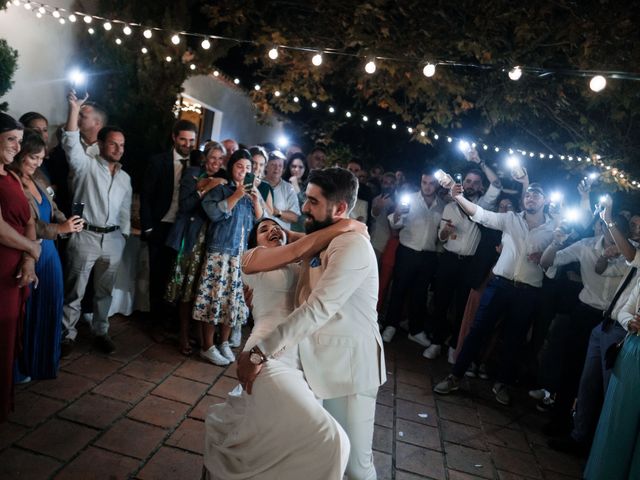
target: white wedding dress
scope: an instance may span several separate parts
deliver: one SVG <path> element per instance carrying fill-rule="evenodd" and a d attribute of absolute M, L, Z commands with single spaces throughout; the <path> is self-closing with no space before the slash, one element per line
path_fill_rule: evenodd
<path fill-rule="evenodd" d="M 276 359 L 271 359 L 264 365 L 253 386 L 252 394 L 248 395 L 239 385 L 229 394 L 225 403 L 211 406 L 207 415 L 204 462 L 209 479 L 232 480 L 258 479 L 263 480 L 341 480 L 349 455 L 349 442 L 345 432 L 323 407 L 310 389 L 301 370 L 296 348 Z M 274 271 L 242 276 L 245 283 L 253 289 L 253 314 L 255 326 L 245 346 L 246 352 L 285 319 L 293 309 L 299 266 L 291 265 Z"/>

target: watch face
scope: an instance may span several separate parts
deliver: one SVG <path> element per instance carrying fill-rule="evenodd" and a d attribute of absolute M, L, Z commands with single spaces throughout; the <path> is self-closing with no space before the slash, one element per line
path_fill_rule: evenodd
<path fill-rule="evenodd" d="M 257 365 L 261 364 L 262 360 L 262 357 L 257 353 L 251 353 L 250 357 L 249 358 L 251 363 L 255 365 Z"/>

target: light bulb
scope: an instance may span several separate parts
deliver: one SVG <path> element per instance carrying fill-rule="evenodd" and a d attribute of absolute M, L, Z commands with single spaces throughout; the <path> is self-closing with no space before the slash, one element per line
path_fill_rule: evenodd
<path fill-rule="evenodd" d="M 95 31 L 94 29 L 90 27 L 89 29 L 88 27 L 88 32 L 91 36 L 92 35 L 96 32 Z"/>
<path fill-rule="evenodd" d="M 60 18 L 60 13 L 58 9 L 56 9 L 52 12 L 52 16 L 57 19 L 58 18 Z"/>
<path fill-rule="evenodd" d="M 508 75 L 511 80 L 516 81 L 520 79 L 522 75 L 522 71 L 520 67 L 516 66 L 509 71 Z"/>
<path fill-rule="evenodd" d="M 24 8 L 27 10 L 31 10 L 32 8 L 32 6 L 30 2 L 27 2 L 24 4 Z"/>
<path fill-rule="evenodd" d="M 143 32 L 143 36 L 148 39 L 150 39 L 152 36 L 152 31 L 149 29 L 145 29 Z"/>
<path fill-rule="evenodd" d="M 311 107 L 315 109 L 315 107 L 316 109 L 318 105 L 317 102 L 313 101 L 311 104 Z"/>
<path fill-rule="evenodd" d="M 70 14 L 72 15 L 69 15 L 68 19 L 70 22 L 75 23 L 77 19 L 77 18 L 74 14 Z"/>
<path fill-rule="evenodd" d="M 67 22 L 66 21 L 64 18 L 59 18 L 59 23 L 63 25 Z"/>
<path fill-rule="evenodd" d="M 275 46 L 268 51 L 268 57 L 273 60 L 275 60 L 278 58 L 279 54 L 278 50 Z"/>
<path fill-rule="evenodd" d="M 168 56 L 165 58 L 166 62 L 170 62 L 172 61 L 172 57 L 170 56 Z"/>
<path fill-rule="evenodd" d="M 115 41 L 115 42 L 117 45 L 121 45 L 122 44 L 122 40 L 120 38 L 116 38 Z"/>
<path fill-rule="evenodd" d="M 420 134 L 423 138 L 424 137 L 426 136 L 426 132 L 425 131 L 421 131 Z"/>
<path fill-rule="evenodd" d="M 320 53 L 316 53 L 312 58 L 312 64 L 315 66 L 320 66 L 322 63 L 323 59 L 321 54 Z"/>
<path fill-rule="evenodd" d="M 276 97 L 280 97 L 281 96 L 281 92 L 278 90 L 277 89 L 274 93 L 275 98 Z"/>
<path fill-rule="evenodd" d="M 412 134 L 413 133 L 413 129 L 412 127 L 408 127 L 407 130 L 409 134 Z"/>
<path fill-rule="evenodd" d="M 435 69 L 436 69 L 435 65 L 431 64 L 432 63 L 427 63 L 423 69 L 423 74 L 427 77 L 431 77 L 435 75 Z"/>
<path fill-rule="evenodd" d="M 130 35 L 132 32 L 131 28 L 127 25 L 125 25 L 123 29 L 123 33 L 126 35 Z"/>
<path fill-rule="evenodd" d="M 110 31 L 112 28 L 112 26 L 110 22 L 106 22 L 103 24 L 103 28 L 107 31 Z"/>
<path fill-rule="evenodd" d="M 260 85 L 256 84 L 255 86 L 254 84 L 254 90 L 259 91 L 261 89 Z"/>
<path fill-rule="evenodd" d="M 328 113 L 333 113 L 335 112 L 335 108 L 332 106 L 330 106 L 328 110 L 330 112 Z"/>
<path fill-rule="evenodd" d="M 201 43 L 201 47 L 206 50 L 208 50 L 211 46 L 211 44 L 209 40 L 205 38 Z"/>
<path fill-rule="evenodd" d="M 375 73 L 376 69 L 376 65 L 374 60 L 370 60 L 365 66 L 365 72 L 369 74 L 371 74 Z"/>
<path fill-rule="evenodd" d="M 439 140 L 439 136 L 436 132 L 436 134 L 434 134 L 434 138 L 435 140 Z"/>
<path fill-rule="evenodd" d="M 92 21 L 92 17 L 88 15 L 85 15 L 83 18 L 83 19 L 86 24 L 90 24 Z M 45 9 L 42 6 L 40 10 L 42 14 L 43 12 L 41 11 Z"/>
<path fill-rule="evenodd" d="M 175 34 L 171 37 L 171 41 L 174 45 L 178 45 L 180 43 L 180 39 L 179 35 Z"/>
<path fill-rule="evenodd" d="M 606 79 L 604 76 L 598 75 L 592 78 L 589 85 L 591 90 L 595 92 L 599 92 L 603 90 L 606 86 Z"/>
<path fill-rule="evenodd" d="M 297 103 L 299 102 L 299 98 L 298 96 L 294 96 L 293 99 L 294 102 Z"/>
<path fill-rule="evenodd" d="M 235 78 L 233 82 L 237 85 L 240 84 L 240 80 L 237 78 Z"/>
<path fill-rule="evenodd" d="M 447 137 L 447 142 L 450 143 L 452 142 L 452 138 L 451 137 Z"/>
<path fill-rule="evenodd" d="M 220 75 L 219 71 L 215 70 L 213 73 L 214 76 L 217 77 Z"/>
<path fill-rule="evenodd" d="M 144 54 L 148 53 L 148 49 L 146 47 L 142 47 L 141 50 L 142 53 Z"/>
<path fill-rule="evenodd" d="M 345 114 L 346 117 L 349 118 L 352 116 L 351 112 L 347 111 Z"/>
<path fill-rule="evenodd" d="M 44 6 L 40 6 L 38 10 L 38 13 L 43 14 L 47 13 L 46 12 L 46 8 L 45 10 Z"/>
<path fill-rule="evenodd" d="M 195 64 L 191 64 L 190 67 L 191 70 L 196 70 L 196 66 Z"/>
<path fill-rule="evenodd" d="M 364 122 L 368 122 L 369 118 L 368 120 L 368 116 L 364 115 L 363 115 L 362 119 Z"/>
<path fill-rule="evenodd" d="M 380 126 L 382 125 L 382 121 L 378 119 L 376 122 L 377 125 Z"/>
<path fill-rule="evenodd" d="M 397 130 L 397 127 L 395 123 L 394 122 L 391 126 L 391 128 L 395 130 L 396 128 Z"/>

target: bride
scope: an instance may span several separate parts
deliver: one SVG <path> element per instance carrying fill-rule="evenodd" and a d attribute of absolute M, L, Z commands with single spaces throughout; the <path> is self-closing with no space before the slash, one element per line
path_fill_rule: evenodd
<path fill-rule="evenodd" d="M 345 432 L 318 401 L 305 380 L 296 348 L 277 358 L 266 362 L 249 395 L 239 385 L 229 394 L 225 403 L 211 406 L 207 415 L 204 462 L 206 479 L 235 480 L 255 479 L 268 480 L 286 480 L 290 479 L 321 480 L 341 479 L 349 456 L 349 442 Z M 243 282 L 253 290 L 252 309 L 255 325 L 243 351 L 248 351 L 282 322 L 293 309 L 299 266 L 295 263 L 304 258 L 309 258 L 326 248 L 337 235 L 353 230 L 366 231 L 366 227 L 358 221 L 341 220 L 333 225 L 306 236 L 292 233 L 296 240 L 287 244 L 285 231 L 272 219 L 264 219 L 255 225 L 248 239 L 249 249 L 242 258 Z"/>

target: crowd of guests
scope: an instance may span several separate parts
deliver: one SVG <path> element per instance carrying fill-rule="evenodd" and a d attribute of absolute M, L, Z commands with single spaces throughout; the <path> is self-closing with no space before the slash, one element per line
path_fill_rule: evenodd
<path fill-rule="evenodd" d="M 579 182 L 581 219 L 569 216 L 565 207 L 538 183 L 530 183 L 526 171 L 513 171 L 511 180 L 520 187 L 510 190 L 475 150 L 467 150 L 468 169 L 455 179 L 442 171 L 426 170 L 416 179 L 401 171 L 387 172 L 379 165 L 367 169 L 358 160 L 346 159 L 345 166 L 359 181 L 358 201 L 350 216 L 367 224 L 379 267 L 379 321 L 384 342 L 390 343 L 405 330 L 409 340 L 422 346 L 425 359 L 434 360 L 443 354 L 452 365 L 451 374 L 435 385 L 434 392 L 445 396 L 459 390 L 463 377 L 492 379 L 496 402 L 510 405 L 512 384 L 535 384 L 529 392 L 538 410 L 550 412 L 546 432 L 554 449 L 589 455 L 587 478 L 640 478 L 639 454 L 640 406 L 635 396 L 640 387 L 640 283 L 638 279 L 640 214 L 614 210 L 611 196 L 600 197 L 594 212 L 589 179 Z M 107 355 L 118 347 L 109 335 L 109 315 L 115 279 L 132 225 L 133 184 L 120 163 L 125 147 L 125 132 L 108 124 L 107 111 L 71 92 L 68 97 L 69 113 L 54 149 L 49 150 L 48 121 L 33 111 L 17 120 L 0 113 L 0 355 L 0 421 L 5 420 L 11 408 L 13 384 L 56 377 L 60 358 L 73 351 L 83 310 L 89 303 L 94 346 Z M 328 166 L 325 149 L 317 147 L 305 154 L 297 144 L 282 152 L 270 144 L 244 146 L 233 140 L 198 142 L 198 126 L 187 120 L 177 120 L 171 133 L 172 149 L 148 159 L 139 196 L 139 236 L 148 243 L 151 318 L 160 328 L 177 328 L 180 352 L 223 366 L 235 361 L 233 349 L 241 344 L 241 328 L 250 318 L 250 303 L 244 292 L 240 265 L 253 225 L 268 216 L 286 230 L 303 232 L 308 172 Z"/>

